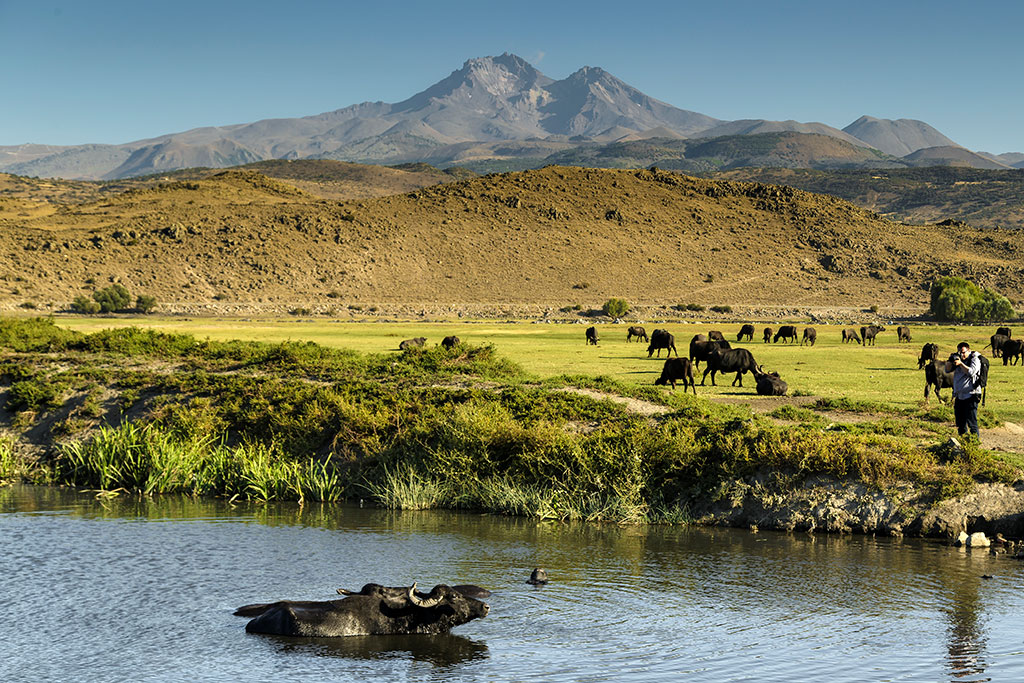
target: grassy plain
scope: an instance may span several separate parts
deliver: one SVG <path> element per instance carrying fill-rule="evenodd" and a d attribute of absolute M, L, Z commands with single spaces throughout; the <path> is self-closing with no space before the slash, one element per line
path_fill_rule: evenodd
<path fill-rule="evenodd" d="M 423 335 L 431 347 L 452 333 L 472 345 L 492 344 L 498 352 L 541 379 L 564 375 L 607 376 L 627 384 L 650 385 L 659 376 L 664 358 L 647 358 L 645 343 L 626 343 L 626 324 L 596 325 L 601 340 L 597 347 L 584 345 L 585 325 L 563 324 L 472 322 L 445 323 L 345 322 L 305 319 L 240 320 L 236 319 L 153 317 L 114 318 L 78 317 L 58 319 L 58 324 L 87 334 L 106 328 L 132 326 L 195 336 L 213 341 L 241 340 L 266 342 L 311 341 L 327 347 L 348 349 L 364 353 L 395 351 L 402 340 Z M 817 342 L 813 347 L 796 344 L 763 344 L 760 337 L 764 326 L 758 324 L 754 342 L 735 342 L 740 323 L 675 323 L 645 325 L 648 332 L 663 326 L 675 335 L 677 350 L 685 356 L 691 336 L 713 329 L 721 330 L 734 346 L 748 347 L 765 370 L 778 371 L 789 385 L 791 393 L 882 404 L 902 412 L 923 408 L 924 373 L 916 367 L 923 342 L 934 342 L 940 345 L 940 357 L 947 357 L 963 339 L 981 352 L 995 326 L 911 325 L 912 343 L 898 343 L 894 326 L 887 327 L 873 347 L 841 343 L 841 326 L 816 324 Z M 992 359 L 987 406 L 998 420 L 1024 424 L 1024 366 L 1003 366 L 999 359 Z M 729 375 L 715 386 L 698 387 L 698 395 L 733 401 L 748 401 L 755 406 L 772 407 L 780 399 L 756 396 L 752 377 L 746 375 L 743 388 L 730 386 L 735 375 Z M 939 405 L 933 396 L 930 406 Z"/>

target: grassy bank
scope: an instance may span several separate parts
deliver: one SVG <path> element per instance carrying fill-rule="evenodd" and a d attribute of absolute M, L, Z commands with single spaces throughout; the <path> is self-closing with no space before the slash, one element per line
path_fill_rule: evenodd
<path fill-rule="evenodd" d="M 362 498 L 395 508 L 468 508 L 545 518 L 633 521 L 682 521 L 694 500 L 711 495 L 725 482 L 769 468 L 798 476 L 819 473 L 855 478 L 882 489 L 907 480 L 942 497 L 967 491 L 976 479 L 1012 481 L 1020 476 L 1018 464 L 973 447 L 955 455 L 938 446 L 946 435 L 925 412 L 903 415 L 904 422 L 916 425 L 913 438 L 898 430 L 889 406 L 852 399 L 826 401 L 785 417 L 796 424 L 782 426 L 743 407 L 723 405 L 609 377 L 569 376 L 541 378 L 499 355 L 493 346 L 465 344 L 455 347 L 366 354 L 304 342 L 264 343 L 208 340 L 135 328 L 79 333 L 41 319 L 0 321 L 0 380 L 5 395 L 3 420 L 9 433 L 53 445 L 46 458 L 30 463 L 16 456 L 16 446 L 0 447 L 0 479 L 17 477 L 93 489 L 271 499 L 318 500 Z M 564 391 L 565 387 L 585 387 L 662 404 L 670 410 L 654 418 L 639 414 L 616 402 Z M 879 411 L 878 419 L 854 429 L 837 429 L 826 417 L 835 409 Z M 933 435 L 922 445 L 919 432 L 924 427 Z"/>

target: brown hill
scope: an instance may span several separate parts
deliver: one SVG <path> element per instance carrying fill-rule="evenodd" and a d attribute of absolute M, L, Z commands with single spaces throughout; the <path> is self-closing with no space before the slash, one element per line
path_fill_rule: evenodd
<path fill-rule="evenodd" d="M 76 296 L 119 280 L 134 293 L 152 294 L 169 310 L 198 311 L 211 304 L 232 312 L 376 305 L 456 306 L 465 305 L 597 306 L 613 295 L 647 307 L 690 303 L 744 306 L 927 308 L 927 284 L 938 274 L 959 273 L 1006 293 L 1015 303 L 1024 298 L 1024 234 L 953 226 L 912 226 L 889 222 L 839 199 L 778 186 L 705 180 L 662 171 L 549 167 L 535 171 L 493 175 L 381 198 L 340 203 L 318 197 L 250 170 L 230 170 L 202 180 L 173 182 L 125 192 L 82 204 L 0 205 L 0 306 L 10 309 L 22 304 L 62 308 Z"/>

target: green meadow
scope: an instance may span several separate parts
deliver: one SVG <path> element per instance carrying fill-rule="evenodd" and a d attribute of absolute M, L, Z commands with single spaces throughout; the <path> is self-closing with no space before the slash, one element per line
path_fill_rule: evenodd
<path fill-rule="evenodd" d="M 600 339 L 598 346 L 586 346 L 583 332 L 589 325 L 516 322 L 462 322 L 434 323 L 348 322 L 284 319 L 271 320 L 191 319 L 163 317 L 119 318 L 59 318 L 57 324 L 85 333 L 116 327 L 135 326 L 216 341 L 240 340 L 265 342 L 310 341 L 323 346 L 357 351 L 361 353 L 397 352 L 403 339 L 424 336 L 428 347 L 437 345 L 445 335 L 455 335 L 470 345 L 492 344 L 500 356 L 506 357 L 540 379 L 566 375 L 605 376 L 627 384 L 651 385 L 659 375 L 665 355 L 648 359 L 645 343 L 626 342 L 626 324 L 596 325 Z M 996 419 L 1024 424 L 1024 366 L 1004 366 L 984 348 L 996 326 L 910 325 L 912 342 L 898 343 L 894 324 L 878 336 L 875 347 L 841 342 L 841 329 L 849 326 L 815 325 L 818 340 L 813 347 L 790 343 L 764 344 L 760 338 L 765 325 L 757 324 L 754 342 L 735 342 L 741 323 L 644 323 L 649 334 L 656 327 L 668 329 L 675 336 L 677 350 L 685 357 L 691 336 L 714 329 L 723 332 L 732 345 L 748 348 L 767 371 L 777 371 L 788 384 L 791 394 L 882 404 L 903 412 L 924 408 L 924 370 L 917 370 L 917 360 L 924 342 L 938 343 L 942 359 L 954 351 L 957 343 L 965 340 L 992 360 L 986 406 Z M 711 387 L 710 374 L 698 395 L 770 405 L 779 399 L 756 396 L 751 375 L 744 376 L 743 387 L 731 387 L 735 374 L 716 378 L 717 387 Z M 929 406 L 940 404 L 932 395 Z"/>

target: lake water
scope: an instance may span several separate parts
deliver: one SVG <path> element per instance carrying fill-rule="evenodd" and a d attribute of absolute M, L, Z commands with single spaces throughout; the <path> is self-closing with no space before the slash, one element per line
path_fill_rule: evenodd
<path fill-rule="evenodd" d="M 1024 563 L 1006 557 L 954 549 L 935 542 L 867 537 L 833 537 L 699 528 L 572 525 L 459 513 L 399 513 L 351 506 L 241 505 L 181 498 L 98 500 L 88 494 L 23 486 L 0 489 L 0 680 L 5 681 L 940 681 L 1024 681 Z M 243 604 L 281 599 L 333 599 L 337 586 L 357 590 L 368 581 L 398 586 L 473 583 L 493 589 L 490 614 L 441 637 L 370 637 L 309 640 L 250 635 L 231 610 Z M 534 566 L 545 567 L 552 582 L 540 588 L 524 583 Z"/>

